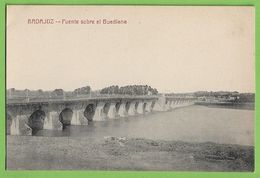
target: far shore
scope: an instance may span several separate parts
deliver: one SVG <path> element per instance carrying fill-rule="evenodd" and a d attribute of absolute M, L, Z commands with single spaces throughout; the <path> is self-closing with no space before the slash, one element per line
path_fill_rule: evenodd
<path fill-rule="evenodd" d="M 255 103 L 251 102 L 246 103 L 245 101 L 245 103 L 241 102 L 242 103 L 237 102 L 239 103 L 233 102 L 197 102 L 194 104 L 199 105 L 201 105 L 211 107 L 221 108 L 234 109 L 240 109 L 251 110 L 255 110 Z"/>

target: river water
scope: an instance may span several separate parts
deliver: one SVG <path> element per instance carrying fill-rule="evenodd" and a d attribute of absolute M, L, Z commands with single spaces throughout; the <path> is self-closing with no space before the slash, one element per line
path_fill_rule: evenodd
<path fill-rule="evenodd" d="M 254 145 L 254 110 L 229 109 L 221 108 L 212 108 L 204 106 L 193 105 L 188 107 L 180 108 L 171 111 L 145 114 L 132 117 L 121 118 L 103 121 L 96 121 L 84 126 L 71 126 L 63 131 L 43 130 L 36 134 L 39 136 L 53 136 L 57 137 L 61 136 L 78 137 L 90 137 L 98 139 L 108 136 L 124 137 L 145 138 L 159 140 L 178 140 L 188 142 L 209 142 L 233 144 L 246 145 Z"/>

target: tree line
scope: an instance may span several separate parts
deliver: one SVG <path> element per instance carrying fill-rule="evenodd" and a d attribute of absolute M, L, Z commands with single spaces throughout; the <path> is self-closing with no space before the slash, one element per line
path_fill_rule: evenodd
<path fill-rule="evenodd" d="M 136 95 L 156 95 L 158 94 L 158 90 L 155 88 L 150 87 L 152 86 L 144 85 L 130 85 L 119 87 L 118 85 L 114 85 L 112 86 L 106 87 L 100 90 L 100 94 L 119 94 Z"/>
<path fill-rule="evenodd" d="M 47 98 L 52 97 L 64 97 L 62 96 L 72 97 L 86 95 L 92 94 L 96 95 L 103 94 L 116 94 L 137 95 L 154 95 L 158 94 L 158 90 L 157 89 L 147 85 L 129 85 L 120 87 L 116 85 L 106 87 L 98 91 L 92 91 L 90 86 L 86 86 L 78 88 L 72 91 L 64 91 L 63 89 L 59 88 L 55 89 L 51 91 L 43 91 L 42 89 L 36 90 L 27 90 L 29 89 L 21 90 L 17 90 L 13 88 L 7 90 L 7 96 L 10 97 L 39 97 Z"/>

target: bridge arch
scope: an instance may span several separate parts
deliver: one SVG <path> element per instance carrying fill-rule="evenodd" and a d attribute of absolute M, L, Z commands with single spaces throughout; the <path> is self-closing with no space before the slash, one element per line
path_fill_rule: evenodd
<path fill-rule="evenodd" d="M 68 126 L 71 125 L 71 121 L 73 116 L 73 110 L 69 108 L 64 108 L 66 109 L 63 109 L 59 115 L 59 120 L 62 124 L 62 128 L 64 129 Z"/>
<path fill-rule="evenodd" d="M 38 131 L 43 129 L 44 123 L 44 119 L 45 121 L 46 116 L 45 112 L 39 109 L 35 111 L 34 111 L 30 116 L 28 120 L 28 125 L 32 130 L 32 135 L 35 135 Z"/>
<path fill-rule="evenodd" d="M 89 121 L 93 121 L 93 118 L 95 114 L 95 109 L 96 109 L 94 104 L 88 104 L 85 109 L 84 112 L 84 117 Z"/>

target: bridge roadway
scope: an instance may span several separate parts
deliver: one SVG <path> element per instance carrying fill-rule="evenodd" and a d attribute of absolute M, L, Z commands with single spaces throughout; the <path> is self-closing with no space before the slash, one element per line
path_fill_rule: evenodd
<path fill-rule="evenodd" d="M 7 127 L 7 134 L 14 135 L 33 135 L 38 131 L 44 129 L 50 129 L 61 130 L 70 125 L 85 125 L 92 121 L 104 121 L 102 120 L 131 116 L 148 113 L 154 111 L 165 111 L 176 108 L 194 104 L 195 98 L 185 97 L 166 97 L 162 95 L 152 96 L 120 96 L 101 96 L 81 98 L 39 99 L 27 99 L 22 101 L 8 100 L 6 109 Z"/>

